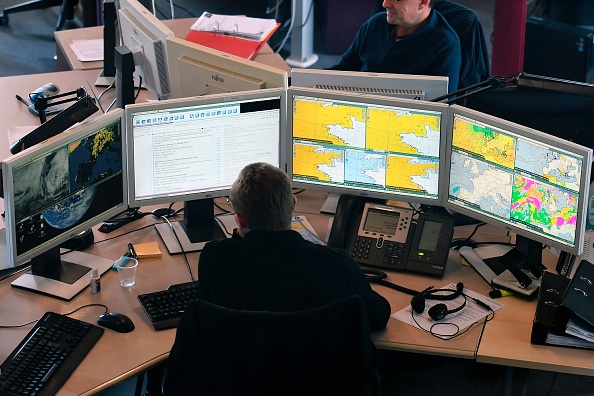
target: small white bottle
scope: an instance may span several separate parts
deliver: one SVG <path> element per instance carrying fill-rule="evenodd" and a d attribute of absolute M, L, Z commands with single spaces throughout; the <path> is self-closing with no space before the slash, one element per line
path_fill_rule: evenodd
<path fill-rule="evenodd" d="M 100 277 L 98 273 L 98 269 L 93 267 L 92 272 L 90 279 L 90 287 L 91 293 L 99 293 L 101 290 Z"/>

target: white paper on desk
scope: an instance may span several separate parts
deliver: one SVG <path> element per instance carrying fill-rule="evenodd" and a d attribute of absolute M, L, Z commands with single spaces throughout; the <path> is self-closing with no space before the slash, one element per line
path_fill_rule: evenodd
<path fill-rule="evenodd" d="M 7 133 L 8 141 L 11 147 L 15 142 L 16 142 L 37 128 L 37 126 L 20 126 L 16 127 L 13 127 L 8 129 Z"/>
<path fill-rule="evenodd" d="M 252 40 L 263 41 L 275 27 L 277 23 L 275 19 L 251 18 L 252 17 L 213 14 L 205 11 L 191 27 L 192 30 L 210 32 L 217 32 L 247 38 Z"/>
<path fill-rule="evenodd" d="M 90 61 L 102 61 L 104 56 L 103 47 L 104 39 L 92 39 L 90 40 L 74 40 L 70 45 L 71 48 L 79 61 L 83 62 Z"/>
<path fill-rule="evenodd" d="M 305 216 L 293 216 L 291 224 L 291 229 L 301 234 L 304 239 L 316 244 L 325 245 L 326 243 L 319 236 L 308 221 Z"/>
<path fill-rule="evenodd" d="M 469 326 L 488 316 L 492 312 L 486 310 L 475 303 L 472 299 L 468 298 L 465 307 L 460 311 L 456 313 L 448 315 L 443 319 L 438 321 L 431 319 L 427 313 L 430 308 L 439 303 L 444 303 L 451 310 L 463 303 L 463 297 L 459 297 L 453 300 L 436 300 L 426 299 L 425 304 L 425 309 L 422 314 L 412 313 L 412 309 L 410 305 L 398 312 L 391 315 L 392 318 L 399 320 L 414 327 L 423 329 L 429 331 L 430 329 L 433 333 L 447 337 L 455 334 L 457 330 L 462 331 Z M 475 298 L 485 303 L 495 312 L 505 306 L 500 302 L 472 291 L 464 288 L 463 293 L 468 296 Z M 456 290 L 456 284 L 452 283 L 441 288 Z M 412 314 L 417 323 L 412 319 Z M 457 328 L 453 325 L 459 326 Z"/>

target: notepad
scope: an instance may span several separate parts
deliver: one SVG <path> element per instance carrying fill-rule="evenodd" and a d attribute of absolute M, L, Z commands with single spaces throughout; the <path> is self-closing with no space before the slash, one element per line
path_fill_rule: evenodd
<path fill-rule="evenodd" d="M 148 242 L 150 243 L 134 244 L 134 249 L 139 259 L 146 258 L 152 258 L 161 256 L 161 252 L 159 246 L 157 242 Z"/>

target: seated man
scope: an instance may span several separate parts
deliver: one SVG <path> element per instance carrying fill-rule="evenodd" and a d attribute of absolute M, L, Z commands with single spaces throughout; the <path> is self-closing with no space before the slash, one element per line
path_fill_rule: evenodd
<path fill-rule="evenodd" d="M 430 75 L 449 77 L 448 92 L 457 91 L 461 64 L 461 51 L 459 38 L 456 33 L 440 14 L 432 8 L 436 0 L 384 0 L 382 5 L 386 9 L 386 13 L 377 13 L 364 23 L 356 35 L 351 45 L 342 56 L 340 61 L 329 69 L 355 71 L 366 71 L 387 73 Z"/>
<path fill-rule="evenodd" d="M 235 218 L 239 228 L 232 238 L 208 243 L 200 254 L 198 273 L 200 285 L 199 295 L 202 300 L 232 309 L 270 311 L 294 311 L 308 309 L 324 305 L 352 295 L 360 295 L 365 303 L 371 332 L 385 328 L 390 312 L 389 302 L 372 290 L 359 266 L 346 251 L 315 244 L 303 239 L 299 233 L 291 230 L 292 215 L 296 200 L 292 192 L 290 178 L 281 170 L 266 163 L 256 163 L 247 166 L 241 171 L 231 190 L 229 199 L 235 211 Z"/>

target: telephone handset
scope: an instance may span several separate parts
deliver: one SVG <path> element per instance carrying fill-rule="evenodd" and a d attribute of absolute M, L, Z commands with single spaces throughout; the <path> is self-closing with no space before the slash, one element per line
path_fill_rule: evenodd
<path fill-rule="evenodd" d="M 343 194 L 339 200 L 327 245 L 346 249 L 361 265 L 398 270 L 416 272 L 436 276 L 443 276 L 453 234 L 455 221 L 452 217 L 420 213 L 415 225 L 413 221 L 413 210 L 390 206 L 359 197 Z"/>

